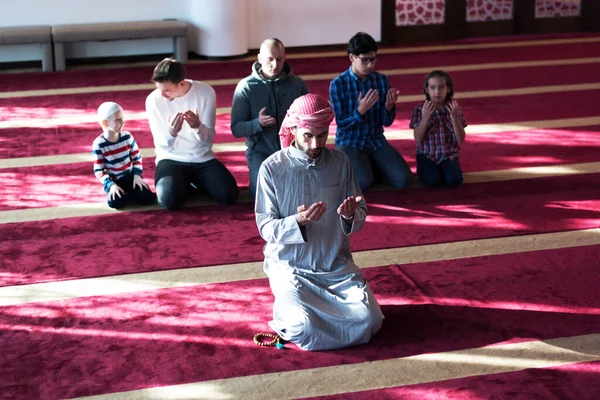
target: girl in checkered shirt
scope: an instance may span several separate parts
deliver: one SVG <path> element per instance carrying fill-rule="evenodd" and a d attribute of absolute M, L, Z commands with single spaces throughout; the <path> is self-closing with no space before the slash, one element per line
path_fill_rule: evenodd
<path fill-rule="evenodd" d="M 410 124 L 410 128 L 414 130 L 416 145 L 417 174 L 424 185 L 430 187 L 444 184 L 450 186 L 459 186 L 463 180 L 462 172 L 459 161 L 460 149 L 459 144 L 465 140 L 466 133 L 464 129 L 467 125 L 460 107 L 457 102 L 453 100 L 454 91 L 452 79 L 448 73 L 440 70 L 434 70 L 425 77 L 424 85 L 425 101 L 414 108 Z"/>

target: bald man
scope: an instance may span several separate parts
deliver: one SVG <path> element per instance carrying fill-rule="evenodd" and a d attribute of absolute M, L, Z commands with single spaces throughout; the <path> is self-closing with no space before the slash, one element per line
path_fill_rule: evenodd
<path fill-rule="evenodd" d="M 238 83 L 233 97 L 231 115 L 231 130 L 235 138 L 245 138 L 246 146 L 246 156 L 250 175 L 249 190 L 255 196 L 258 171 L 263 161 L 281 148 L 278 133 L 282 122 L 289 107 L 295 99 L 309 92 L 308 88 L 304 80 L 293 74 L 290 66 L 285 60 L 285 47 L 279 39 L 273 38 L 264 41 L 261 45 L 258 56 L 258 60 L 253 64 L 251 75 L 243 79 Z"/>

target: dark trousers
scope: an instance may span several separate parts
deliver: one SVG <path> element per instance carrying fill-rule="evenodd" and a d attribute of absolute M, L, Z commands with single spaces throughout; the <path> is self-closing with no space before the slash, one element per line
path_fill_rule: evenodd
<path fill-rule="evenodd" d="M 249 190 L 252 196 L 255 197 L 259 169 L 265 159 L 266 160 L 270 155 L 264 153 L 256 151 L 247 151 L 246 155 L 249 171 Z"/>
<path fill-rule="evenodd" d="M 186 195 L 191 183 L 200 190 L 207 192 L 215 201 L 221 204 L 234 204 L 239 196 L 239 190 L 234 177 L 226 167 L 216 159 L 213 159 L 202 163 L 188 163 L 169 160 L 160 160 L 156 168 L 155 179 L 156 192 L 159 205 L 166 210 L 175 210 L 181 208 L 185 202 Z"/>
<path fill-rule="evenodd" d="M 383 146 L 377 149 L 370 149 L 366 148 L 362 149 L 346 146 L 336 146 L 337 149 L 344 152 L 349 158 L 356 180 L 359 186 L 363 191 L 368 188 L 376 181 L 386 183 L 398 188 L 405 188 L 410 185 L 413 176 L 409 166 L 399 152 L 386 141 Z"/>
<path fill-rule="evenodd" d="M 451 186 L 457 186 L 461 184 L 463 180 L 462 171 L 459 162 L 459 157 L 452 159 L 445 159 L 439 164 L 435 163 L 422 154 L 418 154 L 416 159 L 417 163 L 417 173 L 424 186 L 432 187 L 444 184 Z"/>
<path fill-rule="evenodd" d="M 134 173 L 132 172 L 127 175 L 119 179 L 115 182 L 124 192 L 121 197 L 117 197 L 113 200 L 108 199 L 107 202 L 109 207 L 119 209 L 124 208 L 130 198 L 136 203 L 143 206 L 153 204 L 156 198 L 155 194 L 150 190 L 144 187 L 140 189 L 139 187 L 133 188 Z M 110 190 L 105 188 L 105 193 L 108 194 Z"/>

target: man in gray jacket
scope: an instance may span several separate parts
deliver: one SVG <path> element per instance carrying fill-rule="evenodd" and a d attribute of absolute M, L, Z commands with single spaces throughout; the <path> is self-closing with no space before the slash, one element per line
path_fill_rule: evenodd
<path fill-rule="evenodd" d="M 283 43 L 275 37 L 264 41 L 261 45 L 257 60 L 252 67 L 252 74 L 239 82 L 237 86 L 233 97 L 231 115 L 231 131 L 236 138 L 246 137 L 246 155 L 250 177 L 249 189 L 252 195 L 255 195 L 258 172 L 262 162 L 272 154 L 281 149 L 278 132 L 288 109 L 295 99 L 308 93 L 308 88 L 304 80 L 292 73 L 290 65 L 285 61 L 285 49 Z"/>

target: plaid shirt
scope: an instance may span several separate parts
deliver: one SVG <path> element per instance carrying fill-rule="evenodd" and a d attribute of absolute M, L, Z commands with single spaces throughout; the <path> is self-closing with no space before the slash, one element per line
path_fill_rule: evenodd
<path fill-rule="evenodd" d="M 393 122 L 396 114 L 395 107 L 389 114 L 385 108 L 386 95 L 390 87 L 389 80 L 385 75 L 375 72 L 370 73 L 363 82 L 353 73 L 351 67 L 349 69 L 334 79 L 330 85 L 330 96 L 331 104 L 335 114 L 337 127 L 335 142 L 335 146 L 347 146 L 362 149 L 366 147 L 378 150 L 387 140 L 383 134 L 383 126 L 390 126 Z M 362 116 L 357 112 L 359 92 L 365 95 L 369 89 L 375 89 L 379 91 L 379 102 Z"/>
<path fill-rule="evenodd" d="M 445 109 L 441 112 L 436 109 L 433 113 L 429 121 L 424 139 L 420 144 L 417 144 L 417 155 L 422 154 L 432 161 L 438 164 L 445 159 L 453 159 L 459 156 L 460 148 L 453 127 L 449 111 Z M 420 125 L 422 114 L 422 103 L 414 108 L 409 128 L 413 129 Z M 466 128 L 467 124 L 461 111 L 459 114 L 459 120 L 462 126 Z"/>

